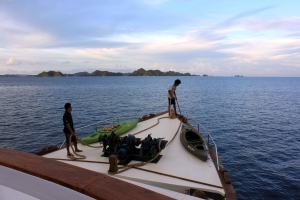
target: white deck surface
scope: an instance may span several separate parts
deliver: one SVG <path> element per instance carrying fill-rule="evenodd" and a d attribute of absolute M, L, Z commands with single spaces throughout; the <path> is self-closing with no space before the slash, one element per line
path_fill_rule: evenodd
<path fill-rule="evenodd" d="M 202 182 L 222 187 L 218 174 L 210 158 L 205 163 L 185 150 L 180 141 L 180 134 L 181 128 L 180 128 L 175 138 L 161 153 L 162 157 L 157 164 L 149 163 L 141 167 L 141 168 L 191 180 L 199 182 Z M 224 189 L 184 180 L 135 169 L 130 169 L 114 176 L 120 178 L 142 183 L 177 192 L 184 193 L 191 188 L 196 189 L 201 189 L 223 195 L 225 194 Z M 176 132 L 181 122 L 177 119 L 162 118 L 158 125 L 150 129 L 136 135 L 135 137 L 143 139 L 149 134 L 151 133 L 152 138 L 160 138 L 164 137 L 164 139 L 170 141 Z M 93 148 L 79 144 L 79 149 L 83 150 L 82 154 L 88 157 L 84 160 L 93 161 L 97 161 L 108 162 L 108 158 L 100 156 L 104 153 L 102 153 L 102 148 Z M 61 161 L 66 163 L 105 174 L 109 168 L 108 164 L 68 161 Z M 126 134 L 133 134 L 145 129 L 157 123 L 158 118 L 164 117 L 168 116 L 166 115 L 156 117 L 140 123 L 133 129 Z M 43 157 L 54 158 L 61 158 L 66 159 L 66 149 L 63 149 L 46 155 Z M 95 143 L 94 146 L 99 146 L 99 143 Z M 136 163 L 133 161 L 128 164 Z"/>
<path fill-rule="evenodd" d="M 5 167 L 0 165 L 0 200 L 38 200 L 36 199 L 51 200 L 55 199 L 64 200 L 70 200 L 68 199 L 77 200 L 92 200 L 93 198 L 65 187 L 48 181 L 25 173 L 12 169 Z"/>

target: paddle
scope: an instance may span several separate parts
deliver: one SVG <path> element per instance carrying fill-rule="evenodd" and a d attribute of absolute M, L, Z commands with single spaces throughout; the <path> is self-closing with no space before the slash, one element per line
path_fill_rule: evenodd
<path fill-rule="evenodd" d="M 177 98 L 175 98 L 180 112 L 180 116 L 181 114 L 181 112 L 179 104 Z"/>

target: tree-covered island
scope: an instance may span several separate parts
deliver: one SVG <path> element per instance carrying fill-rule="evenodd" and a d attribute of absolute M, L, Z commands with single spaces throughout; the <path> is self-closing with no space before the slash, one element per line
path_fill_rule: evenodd
<path fill-rule="evenodd" d="M 103 71 L 97 70 L 91 73 L 85 72 L 80 72 L 72 74 L 64 74 L 58 71 L 51 71 L 39 73 L 38 75 L 33 75 L 36 77 L 58 77 L 77 76 L 195 76 L 197 75 L 192 75 L 189 73 L 183 73 L 171 71 L 166 72 L 162 72 L 159 70 L 146 70 L 142 68 L 138 69 L 131 73 L 111 72 L 107 71 Z"/>

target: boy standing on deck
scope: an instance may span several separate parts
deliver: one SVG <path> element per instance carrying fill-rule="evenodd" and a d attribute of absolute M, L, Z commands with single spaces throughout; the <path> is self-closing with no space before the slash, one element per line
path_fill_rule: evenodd
<path fill-rule="evenodd" d="M 176 110 L 175 99 L 177 99 L 175 91 L 177 86 L 182 83 L 181 82 L 179 79 L 176 79 L 174 83 L 175 84 L 171 84 L 168 89 L 168 107 L 169 117 L 171 113 L 170 112 L 170 107 L 172 103 L 174 108 L 175 114 L 177 116 Z"/>
<path fill-rule="evenodd" d="M 63 132 L 65 133 L 66 141 L 67 157 L 71 157 L 74 155 L 70 153 L 69 148 L 70 145 L 69 142 L 71 136 L 71 142 L 73 142 L 75 147 L 75 152 L 82 152 L 82 150 L 79 150 L 77 147 L 77 141 L 75 133 L 74 134 L 75 130 L 73 124 L 72 116 L 71 114 L 72 108 L 71 103 L 66 103 L 64 107 L 65 107 L 65 112 L 63 116 L 64 129 Z"/>

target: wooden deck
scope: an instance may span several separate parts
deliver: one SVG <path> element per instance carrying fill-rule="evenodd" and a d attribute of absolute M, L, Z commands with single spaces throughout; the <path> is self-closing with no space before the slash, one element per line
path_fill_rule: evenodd
<path fill-rule="evenodd" d="M 31 154 L 8 149 L 0 148 L 0 165 L 26 173 L 58 184 L 74 190 L 96 199 L 168 199 L 173 199 L 169 197 L 123 181 L 122 180 L 118 180 L 112 177 L 85 169 L 71 165 Z"/>

